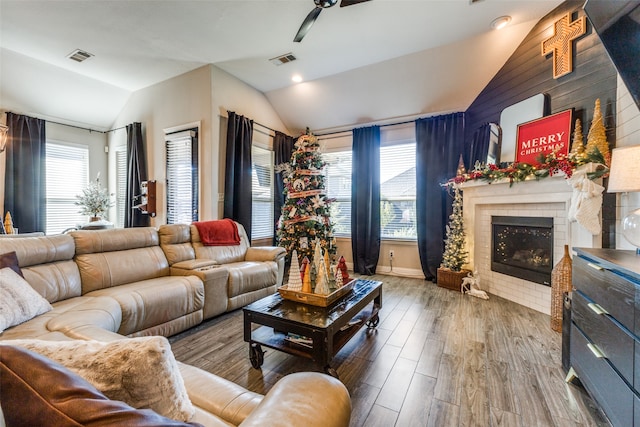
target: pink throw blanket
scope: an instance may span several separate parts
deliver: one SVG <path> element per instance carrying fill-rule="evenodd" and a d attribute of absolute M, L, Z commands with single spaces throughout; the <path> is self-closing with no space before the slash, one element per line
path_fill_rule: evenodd
<path fill-rule="evenodd" d="M 240 245 L 240 238 L 237 225 L 233 220 L 227 218 L 227 219 L 198 222 L 193 223 L 196 227 L 203 245 L 208 246 L 215 246 Z"/>

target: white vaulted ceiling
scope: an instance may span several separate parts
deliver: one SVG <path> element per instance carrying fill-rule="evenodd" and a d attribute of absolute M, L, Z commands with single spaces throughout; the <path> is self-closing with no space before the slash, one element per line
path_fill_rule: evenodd
<path fill-rule="evenodd" d="M 73 87 L 55 94 L 60 116 L 108 127 L 127 94 L 207 64 L 213 64 L 264 93 L 289 129 L 327 129 L 409 115 L 465 109 L 504 63 L 537 21 L 562 2 L 557 0 L 482 0 L 472 3 L 468 0 L 375 0 L 343 8 L 337 6 L 324 10 L 301 44 L 292 41 L 303 19 L 314 7 L 313 0 L 201 0 L 197 1 L 153 0 L 120 1 L 88 0 L 72 1 L 0 0 L 0 37 L 3 96 L 24 97 L 28 91 L 12 92 L 11 87 L 20 87 L 20 79 L 28 77 L 10 64 L 38 61 L 54 68 L 47 86 L 54 85 L 57 73 L 62 87 L 71 86 L 74 75 L 82 95 L 73 95 Z M 65 113 L 63 95 L 93 97 L 96 101 L 82 111 Z M 512 16 L 511 26 L 499 32 L 490 30 L 491 20 L 503 15 Z M 65 57 L 77 47 L 96 55 L 81 64 Z M 278 67 L 269 62 L 270 58 L 290 52 L 297 57 L 296 61 Z M 290 80 L 293 73 L 301 74 L 305 82 L 296 85 Z"/>

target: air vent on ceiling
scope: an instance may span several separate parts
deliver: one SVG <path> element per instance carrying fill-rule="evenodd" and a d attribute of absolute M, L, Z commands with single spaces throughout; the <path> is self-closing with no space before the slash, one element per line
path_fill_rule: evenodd
<path fill-rule="evenodd" d="M 283 55 L 282 55 L 269 59 L 269 61 L 278 66 L 289 62 L 295 61 L 297 59 L 292 53 L 288 53 Z"/>
<path fill-rule="evenodd" d="M 67 58 L 71 59 L 77 62 L 82 62 L 95 55 L 79 49 L 76 49 L 68 55 L 67 54 Z"/>

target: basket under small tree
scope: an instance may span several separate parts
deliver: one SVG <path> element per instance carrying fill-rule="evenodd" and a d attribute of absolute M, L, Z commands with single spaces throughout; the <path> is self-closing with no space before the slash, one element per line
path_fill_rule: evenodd
<path fill-rule="evenodd" d="M 470 271 L 461 268 L 468 262 L 468 252 L 465 245 L 466 236 L 464 228 L 462 208 L 462 191 L 456 186 L 454 189 L 454 198 L 452 206 L 452 210 L 446 230 L 445 246 L 441 265 L 437 272 L 437 285 L 443 287 L 450 289 L 460 291 L 462 280 Z"/>

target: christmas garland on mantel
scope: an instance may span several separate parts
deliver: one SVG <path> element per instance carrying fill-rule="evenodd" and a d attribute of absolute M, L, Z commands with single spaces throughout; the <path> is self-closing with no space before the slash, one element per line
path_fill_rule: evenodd
<path fill-rule="evenodd" d="M 534 178 L 536 180 L 564 173 L 566 180 L 572 177 L 574 169 L 589 163 L 597 164 L 595 171 L 586 173 L 589 179 L 594 179 L 605 177 L 609 172 L 605 158 L 598 149 L 594 148 L 590 153 L 559 155 L 554 152 L 539 156 L 538 163 L 534 164 L 514 162 L 501 169 L 495 164 L 484 164 L 477 161 L 473 170 L 469 172 L 462 171 L 455 177 L 448 180 L 443 186 L 448 187 L 470 181 L 482 180 L 490 183 L 508 179 L 510 187 L 516 182 L 520 182 Z"/>

